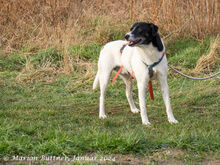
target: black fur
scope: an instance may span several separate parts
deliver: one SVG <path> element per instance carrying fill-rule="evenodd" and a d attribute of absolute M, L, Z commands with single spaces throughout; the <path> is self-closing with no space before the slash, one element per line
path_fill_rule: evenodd
<path fill-rule="evenodd" d="M 132 35 L 136 38 L 142 38 L 142 42 L 139 44 L 145 44 L 147 45 L 151 43 L 159 50 L 157 51 L 162 51 L 164 49 L 163 46 L 162 42 L 158 33 L 158 27 L 155 25 L 151 23 L 139 22 L 137 22 L 132 26 L 130 30 Z M 125 39 L 129 41 L 129 35 L 127 35 L 126 34 Z M 139 43 L 135 44 L 138 45 L 138 44 Z M 134 46 L 136 45 L 131 45 Z"/>
<path fill-rule="evenodd" d="M 158 33 L 153 39 L 152 42 L 155 47 L 157 47 L 158 51 L 163 51 L 164 48 L 159 35 Z"/>

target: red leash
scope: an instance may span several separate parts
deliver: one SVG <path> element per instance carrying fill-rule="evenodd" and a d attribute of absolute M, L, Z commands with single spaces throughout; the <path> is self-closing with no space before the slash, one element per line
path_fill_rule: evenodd
<path fill-rule="evenodd" d="M 154 96 L 153 91 L 152 84 L 151 80 L 149 80 L 148 85 L 148 89 L 150 96 L 151 100 L 154 100 Z M 150 74 L 150 79 L 153 75 L 154 74 Z"/>
<path fill-rule="evenodd" d="M 123 65 L 122 65 L 112 80 L 113 83 L 115 80 L 116 80 L 123 68 Z"/>

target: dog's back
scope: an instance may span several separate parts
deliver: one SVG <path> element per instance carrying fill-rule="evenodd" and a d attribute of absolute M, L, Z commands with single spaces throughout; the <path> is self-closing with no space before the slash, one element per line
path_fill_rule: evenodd
<path fill-rule="evenodd" d="M 127 43 L 127 41 L 119 40 L 116 41 L 114 41 L 110 42 L 103 46 L 103 47 L 100 53 L 98 64 L 98 71 L 96 75 L 96 77 L 93 84 L 93 90 L 94 88 L 95 90 L 99 83 L 99 73 L 101 72 L 105 72 L 107 70 L 111 70 L 115 67 L 117 66 L 121 66 L 121 56 L 120 49 L 121 49 L 123 45 Z"/>
<path fill-rule="evenodd" d="M 106 62 L 110 61 L 113 62 L 112 60 L 114 60 L 114 62 L 118 60 L 120 59 L 120 50 L 122 46 L 126 43 L 127 43 L 127 41 L 119 40 L 115 41 L 110 42 L 103 46 L 103 47 L 100 53 L 99 61 L 98 65 L 100 66 L 100 62 L 102 61 L 106 61 Z"/>

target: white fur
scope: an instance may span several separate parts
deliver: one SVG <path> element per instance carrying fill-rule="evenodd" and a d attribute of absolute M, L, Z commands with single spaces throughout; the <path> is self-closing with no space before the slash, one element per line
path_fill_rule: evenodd
<path fill-rule="evenodd" d="M 143 60 L 146 64 L 150 65 L 159 60 L 165 50 L 159 52 L 156 47 L 151 44 L 147 45 L 143 45 L 132 47 L 126 46 L 121 56 L 120 50 L 123 45 L 128 42 L 119 40 L 118 41 L 108 42 L 103 48 L 100 53 L 98 64 L 98 71 L 93 85 L 93 89 L 95 89 L 99 83 L 100 85 L 100 97 L 99 118 L 103 119 L 107 117 L 105 111 L 104 105 L 105 99 L 105 94 L 112 70 L 117 66 L 124 66 L 120 76 L 126 84 L 126 94 L 132 113 L 137 113 L 140 111 L 136 107 L 133 100 L 131 91 L 132 89 L 132 80 L 128 72 L 133 73 L 135 76 L 137 81 L 138 89 L 139 103 L 142 122 L 145 125 L 149 125 L 150 123 L 148 119 L 146 111 L 145 95 L 146 88 L 148 84 L 149 79 L 148 68 L 144 65 Z M 167 81 L 167 60 L 165 56 L 160 63 L 153 68 L 154 72 L 154 77 L 152 78 L 157 78 L 159 81 L 161 86 L 163 99 L 166 107 L 167 116 L 170 123 L 177 123 L 178 121 L 174 118 L 170 103 L 169 92 Z"/>

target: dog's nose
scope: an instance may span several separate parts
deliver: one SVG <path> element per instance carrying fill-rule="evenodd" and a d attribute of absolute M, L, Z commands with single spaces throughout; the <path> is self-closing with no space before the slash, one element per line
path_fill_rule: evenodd
<path fill-rule="evenodd" d="M 130 36 L 128 35 L 130 34 L 126 34 L 125 37 L 126 40 L 128 40 Z"/>

